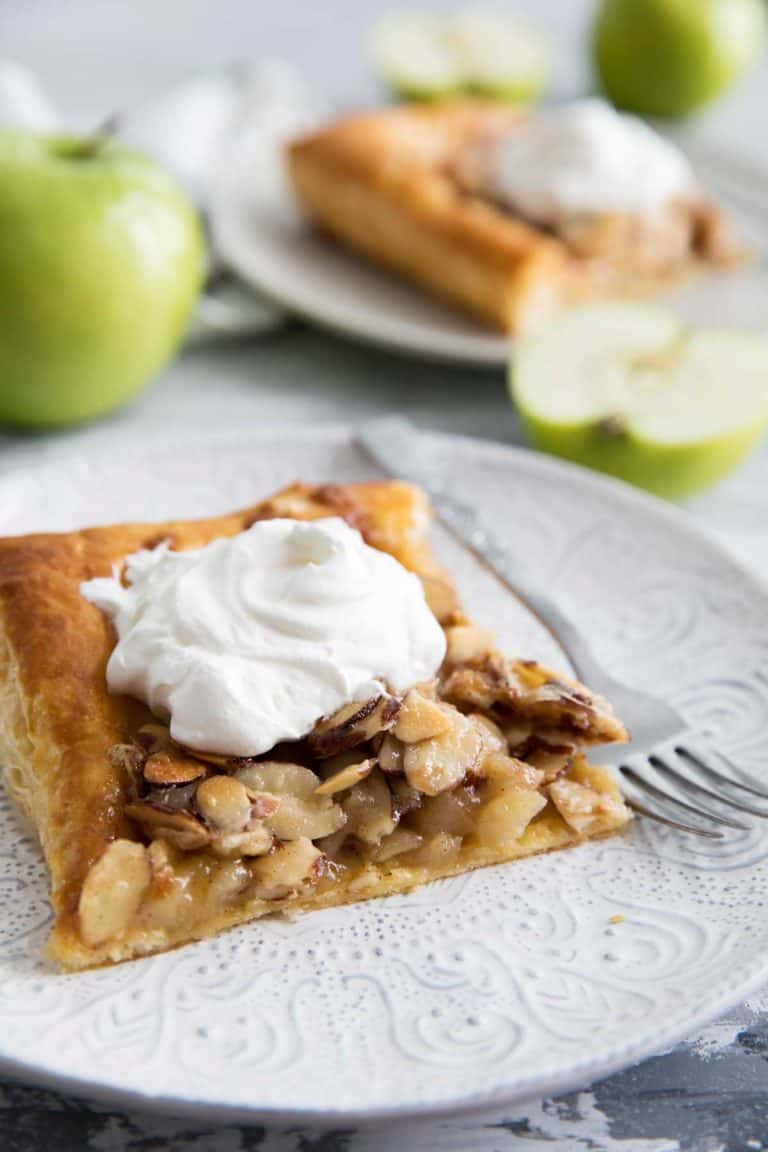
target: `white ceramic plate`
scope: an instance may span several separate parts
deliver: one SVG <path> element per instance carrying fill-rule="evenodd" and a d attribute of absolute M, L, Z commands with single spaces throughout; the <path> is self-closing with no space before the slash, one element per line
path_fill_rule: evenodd
<path fill-rule="evenodd" d="M 298 315 L 353 338 L 422 357 L 481 365 L 505 365 L 510 357 L 511 339 L 489 333 L 469 316 L 442 303 L 413 286 L 363 260 L 313 231 L 299 213 L 284 177 L 275 145 L 261 135 L 244 137 L 212 199 L 211 218 L 218 253 L 247 283 Z M 768 274 L 754 265 L 744 270 L 705 278 L 666 295 L 688 323 L 765 327 L 768 313 Z M 768 231 L 763 208 L 768 194 L 768 174 L 753 164 L 692 143 L 688 147 L 704 185 L 727 207 L 739 235 L 759 257 L 768 253 Z"/>
<path fill-rule="evenodd" d="M 742 999 L 768 976 L 768 833 L 757 825 L 712 846 L 637 820 L 626 836 L 445 881 L 411 894 L 304 917 L 256 923 L 155 958 L 75 976 L 57 976 L 40 959 L 49 919 L 45 872 L 38 850 L 4 801 L 0 826 L 0 1070 L 77 1091 L 215 1117 L 336 1123 L 380 1116 L 482 1108 L 582 1085 L 675 1042 Z M 609 669 L 665 696 L 733 755 L 746 772 L 765 780 L 765 733 L 768 722 L 768 599 L 764 590 L 675 511 L 612 481 L 521 451 L 454 437 L 435 437 L 433 443 L 467 499 L 478 502 L 531 571 L 589 631 Z M 343 429 L 263 435 L 232 443 L 146 451 L 70 462 L 6 477 L 0 484 L 0 533 L 59 528 L 115 519 L 203 515 L 251 502 L 298 475 L 310 480 L 346 480 L 373 475 Z M 435 544 L 454 571 L 472 615 L 498 628 L 504 643 L 520 653 L 556 658 L 532 618 L 438 531 Z"/>

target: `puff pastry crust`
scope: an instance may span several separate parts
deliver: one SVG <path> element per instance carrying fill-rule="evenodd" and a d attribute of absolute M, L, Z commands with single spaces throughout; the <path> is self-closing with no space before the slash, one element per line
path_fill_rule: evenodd
<path fill-rule="evenodd" d="M 299 201 L 314 222 L 342 244 L 470 312 L 487 325 L 505 332 L 519 332 L 559 306 L 591 298 L 650 294 L 713 263 L 728 262 L 732 258 L 719 209 L 708 201 L 675 205 L 661 225 L 626 214 L 573 219 L 560 231 L 540 228 L 483 197 L 464 176 L 468 160 L 488 139 L 513 130 L 523 114 L 512 108 L 478 102 L 459 102 L 434 106 L 403 106 L 347 117 L 290 144 L 286 154 L 288 173 Z"/>
<path fill-rule="evenodd" d="M 141 702 L 106 693 L 105 666 L 115 640 L 108 620 L 78 592 L 81 581 L 107 574 L 125 555 L 168 539 L 179 550 L 240 532 L 260 518 L 283 516 L 305 519 L 338 514 L 360 530 L 369 543 L 387 551 L 420 576 L 442 622 L 464 624 L 450 581 L 433 560 L 425 535 L 431 514 L 423 494 L 408 485 L 393 482 L 356 485 L 292 486 L 260 504 L 231 515 L 200 521 L 102 527 L 67 533 L 0 539 L 0 755 L 6 788 L 36 827 L 50 872 L 55 923 L 48 947 L 49 957 L 64 969 L 77 969 L 159 951 L 286 907 L 309 910 L 406 890 L 433 878 L 607 834 L 622 827 L 628 816 L 611 778 L 576 754 L 562 780 L 566 789 L 575 783 L 600 800 L 591 822 L 568 821 L 566 808 L 544 797 L 517 837 L 506 842 L 470 839 L 453 855 L 408 863 L 408 856 L 378 864 L 367 859 L 278 898 L 265 899 L 263 888 L 254 890 L 249 861 L 218 858 L 206 851 L 182 853 L 159 840 L 152 841 L 126 814 L 133 786 L 127 770 L 111 751 L 134 740 L 140 727 L 153 719 Z M 101 894 L 97 883 L 107 861 L 125 864 L 129 879 L 140 879 L 140 898 L 132 904 L 119 880 L 112 892 L 112 907 L 124 907 L 123 925 L 114 935 L 86 929 L 83 918 Z M 564 693 L 581 701 L 575 744 L 623 738 L 623 730 L 606 705 L 568 681 Z M 466 711 L 479 687 L 472 667 L 457 664 L 444 695 Z M 520 675 L 542 682 L 537 665 L 520 664 Z M 541 722 L 534 708 L 526 723 Z M 121 860 L 114 844 L 125 845 Z"/>

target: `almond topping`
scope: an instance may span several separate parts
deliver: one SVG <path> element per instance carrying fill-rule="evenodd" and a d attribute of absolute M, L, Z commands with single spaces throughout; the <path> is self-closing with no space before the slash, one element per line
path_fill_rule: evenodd
<path fill-rule="evenodd" d="M 125 812 L 128 817 L 138 823 L 150 839 L 165 839 L 175 847 L 183 851 L 194 851 L 207 845 L 210 840 L 210 833 L 199 820 L 187 811 L 174 809 L 169 806 L 153 800 L 143 800 L 126 805 Z"/>
<path fill-rule="evenodd" d="M 206 822 L 217 831 L 224 833 L 242 832 L 250 820 L 252 813 L 252 805 L 246 786 L 235 778 L 225 775 L 214 775 L 201 782 L 197 789 L 195 800 L 198 812 Z"/>
<path fill-rule="evenodd" d="M 148 783 L 156 785 L 168 785 L 189 783 L 206 775 L 207 770 L 204 764 L 197 760 L 187 757 L 181 753 L 168 749 L 151 753 L 145 761 L 143 770 L 144 778 Z"/>
<path fill-rule="evenodd" d="M 342 768 L 326 779 L 314 790 L 316 796 L 329 796 L 348 789 L 363 780 L 370 774 L 376 763 L 375 759 L 367 759 L 357 763 L 348 765 Z"/>
<path fill-rule="evenodd" d="M 382 695 L 365 701 L 353 702 L 318 723 L 306 739 L 310 754 L 318 758 L 326 758 L 356 746 L 391 728 L 400 708 L 400 700 L 395 697 Z"/>

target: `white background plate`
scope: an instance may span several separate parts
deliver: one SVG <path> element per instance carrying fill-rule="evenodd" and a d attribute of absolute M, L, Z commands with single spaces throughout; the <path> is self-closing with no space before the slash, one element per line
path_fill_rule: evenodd
<path fill-rule="evenodd" d="M 739 1001 L 768 976 L 768 837 L 759 826 L 712 846 L 639 821 L 620 838 L 453 879 L 399 897 L 286 921 L 260 922 L 162 956 L 77 976 L 56 976 L 40 959 L 48 924 L 45 870 L 6 801 L 0 813 L 0 1068 L 98 1095 L 132 1095 L 137 1102 L 204 1114 L 308 1121 L 491 1106 L 583 1084 L 672 1043 Z M 666 696 L 756 779 L 765 779 L 764 735 L 768 721 L 768 602 L 762 588 L 674 511 L 622 486 L 527 452 L 456 438 L 434 437 L 436 448 L 467 498 L 479 504 L 531 571 L 589 631 L 609 669 Z M 0 532 L 62 528 L 117 519 L 210 514 L 253 501 L 293 478 L 347 480 L 373 474 L 343 431 L 267 434 L 244 441 L 77 460 L 5 478 L 0 485 Z M 438 533 L 438 549 L 455 571 L 469 610 L 519 653 L 553 657 L 532 619 Z"/>
<path fill-rule="evenodd" d="M 354 338 L 422 357 L 480 365 L 504 365 L 509 359 L 512 340 L 485 330 L 467 314 L 432 298 L 429 294 L 351 253 L 311 229 L 298 210 L 285 179 L 275 143 L 258 134 L 245 135 L 221 178 L 210 211 L 218 253 L 245 281 L 301 317 Z M 765 329 L 768 312 L 768 275 L 760 263 L 768 253 L 768 233 L 763 206 L 768 195 L 768 173 L 749 161 L 691 141 L 687 147 L 704 187 L 728 210 L 735 232 L 759 260 L 744 269 L 702 278 L 665 295 L 667 300 L 691 324 L 737 325 Z"/>

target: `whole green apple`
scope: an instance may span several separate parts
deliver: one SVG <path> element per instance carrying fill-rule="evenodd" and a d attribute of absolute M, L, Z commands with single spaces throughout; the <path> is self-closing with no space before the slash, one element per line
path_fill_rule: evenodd
<path fill-rule="evenodd" d="M 602 0 L 593 29 L 593 51 L 597 71 L 606 94 L 618 107 L 645 115 L 661 117 L 683 117 L 716 97 L 746 71 L 761 51 L 765 41 L 767 21 L 765 0 Z"/>
<path fill-rule="evenodd" d="M 148 159 L 122 149 L 107 139 L 50 138 L 17 133 L 0 133 L 0 421 L 25 426 L 65 425 L 97 416 L 128 400 L 163 366 L 179 344 L 202 281 L 204 266 L 203 234 L 195 211 L 167 174 Z"/>

